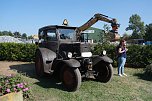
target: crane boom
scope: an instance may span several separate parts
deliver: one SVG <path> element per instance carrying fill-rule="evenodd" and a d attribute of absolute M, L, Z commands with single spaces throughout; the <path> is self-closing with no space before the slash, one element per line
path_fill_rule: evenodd
<path fill-rule="evenodd" d="M 117 33 L 117 30 L 119 26 L 119 24 L 118 24 L 116 19 L 115 18 L 111 18 L 105 15 L 98 13 L 96 14 L 89 20 L 84 24 L 82 26 L 78 27 L 77 27 L 76 31 L 78 36 L 82 33 L 81 32 L 87 29 L 97 22 L 97 21 L 101 20 L 100 21 L 108 22 L 106 23 L 111 23 L 112 29 L 113 29 L 113 33 Z"/>

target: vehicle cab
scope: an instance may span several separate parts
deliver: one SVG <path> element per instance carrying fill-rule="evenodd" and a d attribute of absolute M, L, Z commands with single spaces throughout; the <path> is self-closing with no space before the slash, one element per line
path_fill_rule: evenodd
<path fill-rule="evenodd" d="M 42 47 L 47 48 L 57 53 L 58 54 L 58 58 L 69 58 L 67 57 L 69 52 L 74 56 L 81 56 L 81 52 L 85 52 L 86 50 L 86 52 L 91 51 L 90 47 L 86 43 L 84 44 L 79 42 L 76 38 L 76 27 L 60 26 L 55 25 L 53 26 L 46 26 L 42 28 L 40 28 L 38 33 L 39 39 L 39 47 Z"/>

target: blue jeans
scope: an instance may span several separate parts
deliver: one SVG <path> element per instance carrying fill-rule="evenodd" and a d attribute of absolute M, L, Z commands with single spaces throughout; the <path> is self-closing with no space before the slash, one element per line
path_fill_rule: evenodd
<path fill-rule="evenodd" d="M 124 72 L 124 67 L 126 62 L 126 58 L 124 57 L 118 57 L 118 74 L 123 74 Z"/>

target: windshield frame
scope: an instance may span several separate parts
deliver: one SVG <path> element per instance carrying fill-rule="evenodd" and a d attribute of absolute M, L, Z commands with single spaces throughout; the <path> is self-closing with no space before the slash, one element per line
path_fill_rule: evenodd
<path fill-rule="evenodd" d="M 59 36 L 59 40 L 66 41 L 77 41 L 76 38 L 76 33 L 75 29 L 70 29 L 62 28 L 58 28 L 57 31 Z"/>

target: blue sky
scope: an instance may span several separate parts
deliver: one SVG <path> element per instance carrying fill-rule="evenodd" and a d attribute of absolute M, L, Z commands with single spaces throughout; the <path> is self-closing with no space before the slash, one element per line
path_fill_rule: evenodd
<path fill-rule="evenodd" d="M 144 24 L 148 24 L 152 23 L 152 16 L 151 12 L 152 6 L 151 7 L 152 1 L 152 0 L 0 0 L 0 31 L 4 31 L 4 30 L 13 32 L 18 31 L 22 33 L 27 33 L 28 35 L 37 34 L 38 29 L 46 25 L 61 25 L 64 19 L 68 19 L 70 27 L 71 26 L 80 26 L 90 19 L 95 13 L 100 13 L 110 16 L 108 17 L 116 18 L 121 25 L 119 29 L 119 34 L 121 35 L 126 32 L 125 30 L 129 23 L 129 17 L 133 14 L 137 14 L 142 18 L 140 19 L 146 23 Z M 107 24 L 109 23 L 99 21 L 95 24 L 92 26 L 98 28 L 103 29 L 103 24 Z"/>

